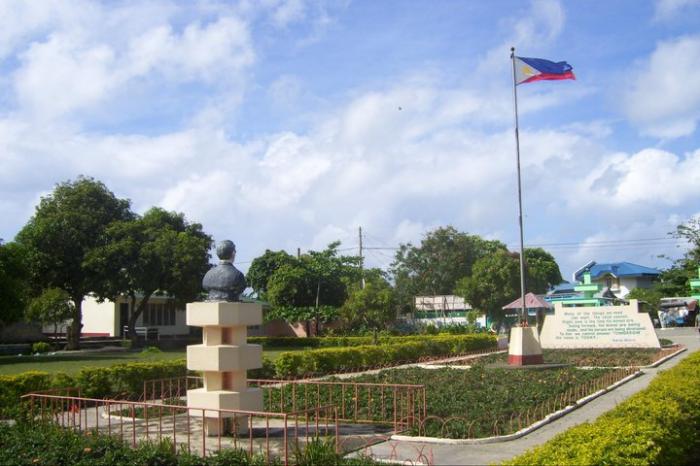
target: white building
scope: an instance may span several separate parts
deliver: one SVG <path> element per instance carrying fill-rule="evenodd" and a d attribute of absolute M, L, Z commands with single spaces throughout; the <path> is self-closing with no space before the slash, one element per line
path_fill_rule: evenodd
<path fill-rule="evenodd" d="M 123 296 L 114 301 L 106 300 L 100 303 L 94 296 L 86 296 L 82 304 L 82 321 L 83 325 L 81 336 L 86 337 L 119 337 L 124 336 L 124 329 L 128 324 L 128 320 L 132 310 L 129 299 Z M 174 299 L 164 296 L 151 296 L 148 305 L 136 322 L 136 327 L 143 327 L 151 329 L 156 329 L 159 336 L 172 336 L 189 335 L 190 329 L 186 324 L 186 316 L 184 306 L 177 306 Z M 53 325 L 44 326 L 43 333 L 53 333 Z M 67 324 L 59 326 L 59 333 L 65 333 Z M 136 305 L 138 306 L 138 297 Z"/>
<path fill-rule="evenodd" d="M 415 313 L 414 317 L 417 322 L 434 325 L 439 327 L 446 325 L 468 325 L 467 312 L 472 310 L 472 306 L 461 297 L 452 295 L 436 295 L 434 296 L 416 296 L 414 299 Z M 477 317 L 476 324 L 482 326 L 486 325 L 485 315 Z"/>

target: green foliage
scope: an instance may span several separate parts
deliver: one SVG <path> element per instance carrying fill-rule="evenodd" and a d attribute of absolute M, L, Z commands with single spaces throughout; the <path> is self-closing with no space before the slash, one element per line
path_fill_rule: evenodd
<path fill-rule="evenodd" d="M 338 254 L 339 242 L 331 243 L 324 251 L 310 251 L 299 258 L 288 256 L 282 260 L 282 252 L 274 253 L 278 257 L 274 261 L 268 257 L 265 263 L 268 268 L 254 275 L 255 280 L 262 280 L 262 276 L 268 276 L 266 287 L 266 297 L 273 306 L 285 308 L 304 308 L 324 306 L 338 307 L 343 304 L 347 296 L 347 284 L 359 280 L 359 258 L 352 256 L 342 256 Z M 271 267 L 275 267 L 274 271 L 270 274 Z"/>
<path fill-rule="evenodd" d="M 655 362 L 662 354 L 660 350 L 652 348 L 624 348 L 606 349 L 543 349 L 543 357 L 546 364 L 564 364 L 582 367 L 619 367 L 646 366 Z M 482 357 L 468 364 L 473 365 L 487 365 L 496 363 L 507 364 L 507 354 L 501 353 Z"/>
<path fill-rule="evenodd" d="M 201 290 L 201 278 L 209 268 L 209 251 L 212 241 L 211 237 L 203 232 L 200 224 L 187 222 L 183 214 L 167 211 L 155 207 L 148 210 L 143 216 L 112 223 L 105 231 L 107 242 L 89 252 L 85 262 L 103 278 L 91 289 L 101 298 L 109 298 L 124 293 L 136 304 L 136 294 L 140 295 L 136 308 L 130 315 L 128 323 L 133 340 L 137 339 L 133 330 L 136 321 L 148 304 L 150 297 L 157 293 L 170 295 L 183 303 L 194 300 Z"/>
<path fill-rule="evenodd" d="M 658 375 L 645 390 L 636 394 L 592 423 L 586 423 L 568 430 L 541 446 L 527 452 L 506 463 L 513 465 L 588 464 L 672 464 L 676 465 L 695 464 L 700 460 L 700 438 L 697 434 L 700 424 L 700 353 L 693 353 L 674 367 Z"/>
<path fill-rule="evenodd" d="M 51 346 L 49 343 L 45 342 L 37 342 L 32 345 L 32 353 L 38 353 L 40 354 L 49 352 L 51 350 Z"/>
<path fill-rule="evenodd" d="M 544 294 L 553 286 L 562 282 L 562 276 L 559 267 L 554 258 L 551 254 L 540 248 L 526 248 L 524 251 L 526 274 L 526 285 L 527 291 L 537 294 Z"/>
<path fill-rule="evenodd" d="M 62 322 L 70 318 L 74 311 L 75 307 L 71 300 L 67 292 L 59 288 L 49 288 L 43 291 L 41 295 L 31 301 L 26 311 L 25 316 L 28 320 L 38 322 L 44 325 L 54 325 L 54 333 L 56 333 L 56 326 Z"/>
<path fill-rule="evenodd" d="M 460 232 L 450 226 L 439 228 L 428 233 L 421 242 L 421 246 L 415 246 L 410 243 L 400 245 L 391 269 L 396 285 L 399 302 L 406 308 L 410 308 L 414 295 L 446 295 L 453 294 L 457 282 L 464 277 L 471 275 L 474 264 L 481 258 L 499 251 L 506 251 L 506 246 L 498 241 L 485 240 L 478 236 Z"/>
<path fill-rule="evenodd" d="M 11 376 L 0 376 L 0 417 L 10 417 L 18 412 L 20 396 L 31 392 L 55 388 L 77 387 L 81 389 L 82 395 L 89 398 L 120 397 L 131 399 L 137 399 L 143 394 L 143 381 L 164 378 L 172 378 L 186 375 L 187 371 L 184 359 L 169 361 L 147 362 L 120 364 L 108 367 L 85 367 L 74 377 L 61 373 L 51 374 L 44 372 L 33 371 Z"/>
<path fill-rule="evenodd" d="M 56 287 L 65 290 L 71 297 L 76 306 L 72 316 L 73 320 L 70 333 L 69 348 L 76 349 L 79 345 L 79 338 L 82 325 L 81 303 L 85 294 L 94 289 L 106 277 L 86 265 L 86 258 L 91 251 L 105 244 L 106 239 L 105 232 L 108 226 L 115 221 L 131 219 L 133 215 L 129 209 L 129 201 L 116 198 L 103 184 L 91 178 L 80 177 L 76 180 L 65 182 L 57 185 L 52 194 L 42 198 L 36 209 L 35 214 L 17 235 L 17 241 L 26 249 L 31 278 L 37 288 L 45 288 Z"/>
<path fill-rule="evenodd" d="M 518 415 L 555 397 L 604 375 L 608 370 L 584 370 L 572 368 L 564 368 L 545 370 L 517 370 L 498 368 L 486 368 L 478 366 L 469 370 L 451 369 L 428 369 L 414 368 L 385 370 L 375 374 L 362 375 L 352 379 L 357 382 L 416 384 L 425 386 L 428 395 L 426 399 L 427 416 L 441 419 L 426 422 L 423 435 L 448 438 L 487 437 L 493 435 L 494 424 L 498 424 L 499 432 L 504 433 L 518 429 L 518 423 L 511 423 Z M 382 409 L 379 403 L 371 404 L 360 402 L 359 406 L 370 406 L 378 410 Z M 343 399 L 335 392 L 332 399 L 338 400 Z M 417 435 L 419 430 L 415 427 L 411 434 Z M 453 418 L 447 426 L 442 421 Z"/>
<path fill-rule="evenodd" d="M 34 391 L 45 390 L 52 387 L 53 377 L 50 373 L 36 371 L 30 371 L 18 375 L 10 376 L 0 376 L 0 418 L 6 418 L 15 416 L 19 412 L 20 406 L 20 399 L 22 395 Z"/>
<path fill-rule="evenodd" d="M 501 307 L 518 297 L 520 291 L 519 270 L 519 262 L 517 254 L 511 253 L 504 250 L 500 250 L 493 254 L 482 258 L 474 264 L 471 275 L 460 280 L 457 286 L 456 293 L 464 298 L 475 308 L 488 313 L 493 321 L 499 322 L 503 319 L 504 313 Z"/>
<path fill-rule="evenodd" d="M 401 343 L 391 343 L 376 345 L 341 347 L 303 351 L 285 352 L 280 355 L 275 362 L 276 375 L 281 378 L 298 377 L 312 375 L 330 374 L 335 372 L 348 371 L 416 361 L 423 357 L 455 355 L 482 349 L 495 348 L 497 343 L 495 337 L 484 334 L 476 335 L 440 335 L 430 338 L 422 336 L 413 338 L 403 338 Z"/>
<path fill-rule="evenodd" d="M 29 423 L 20 423 L 13 426 L 4 424 L 0 425 L 0 464 L 11 466 L 29 465 L 48 466 L 62 465 L 91 466 L 126 466 L 139 465 L 162 466 L 261 466 L 265 465 L 280 466 L 282 461 L 273 458 L 268 462 L 264 456 L 259 454 L 251 455 L 242 449 L 226 449 L 203 458 L 195 454 L 182 451 L 177 453 L 172 443 L 167 439 L 159 443 L 145 442 L 134 448 L 115 437 L 96 433 L 89 435 L 48 424 Z M 344 464 L 342 458 L 336 454 L 335 462 L 323 464 Z M 305 463 L 319 465 L 323 463 Z"/>
<path fill-rule="evenodd" d="M 317 316 L 321 322 L 330 322 L 336 320 L 339 316 L 339 308 L 332 306 L 319 306 L 318 309 L 312 306 L 301 307 L 287 306 L 276 306 L 265 312 L 264 317 L 266 322 L 271 320 L 280 319 L 290 323 L 295 323 L 315 319 Z"/>
<path fill-rule="evenodd" d="M 251 264 L 246 275 L 246 279 L 248 284 L 257 294 L 260 299 L 267 299 L 268 282 L 270 278 L 278 269 L 284 265 L 294 266 L 295 262 L 295 258 L 284 251 L 276 251 L 266 250 L 264 254 L 254 259 Z"/>
<path fill-rule="evenodd" d="M 358 285 L 354 286 L 348 298 L 341 308 L 340 313 L 343 318 L 345 327 L 357 331 L 372 330 L 377 331 L 386 327 L 396 319 L 396 303 L 393 290 L 388 282 L 382 277 L 368 277 L 364 288 Z"/>
<path fill-rule="evenodd" d="M 26 252 L 21 246 L 16 243 L 3 244 L 0 239 L 0 327 L 17 321 L 21 319 L 29 289 L 29 285 L 28 281 L 29 277 L 26 260 Z"/>

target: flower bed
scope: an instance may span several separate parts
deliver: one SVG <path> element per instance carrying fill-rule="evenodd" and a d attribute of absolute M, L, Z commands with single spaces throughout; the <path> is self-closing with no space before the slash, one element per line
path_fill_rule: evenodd
<path fill-rule="evenodd" d="M 645 348 L 592 349 L 543 349 L 543 356 L 545 363 L 554 364 L 568 364 L 579 367 L 640 367 L 652 364 L 661 358 L 678 350 L 679 346 L 661 349 Z M 462 365 L 479 366 L 496 364 L 506 364 L 508 356 L 506 353 L 501 353 L 468 360 L 450 363 L 454 365 Z"/>
<path fill-rule="evenodd" d="M 426 420 L 420 425 L 415 425 L 409 433 L 413 435 L 450 438 L 479 438 L 511 433 L 607 385 L 629 373 L 621 370 L 600 369 L 584 370 L 570 367 L 542 370 L 489 369 L 482 367 L 476 367 L 469 370 L 449 369 L 422 369 L 418 368 L 385 370 L 376 374 L 353 377 L 351 382 L 359 382 L 424 385 L 426 392 Z M 394 396 L 391 390 L 370 392 L 366 391 L 353 392 L 348 390 L 342 393 L 340 387 L 332 391 L 320 391 L 320 404 L 332 402 L 343 406 L 343 417 L 352 416 L 373 419 L 381 419 L 381 411 L 394 404 Z M 297 387 L 295 394 L 288 387 L 281 397 L 278 390 L 266 393 L 273 405 L 279 404 L 280 397 L 287 405 L 295 404 L 303 406 L 309 394 Z M 352 406 L 362 411 L 354 414 Z M 397 401 L 402 402 L 404 397 L 399 396 Z"/>

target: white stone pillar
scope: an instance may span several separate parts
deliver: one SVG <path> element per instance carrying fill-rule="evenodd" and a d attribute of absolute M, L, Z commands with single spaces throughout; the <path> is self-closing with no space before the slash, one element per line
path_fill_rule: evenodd
<path fill-rule="evenodd" d="M 516 366 L 540 364 L 544 363 L 538 332 L 536 327 L 512 327 L 509 347 L 508 360 L 508 364 Z"/>
<path fill-rule="evenodd" d="M 203 341 L 202 345 L 191 345 L 187 347 L 187 369 L 203 372 L 204 387 L 187 391 L 187 407 L 215 410 L 225 409 L 253 411 L 262 411 L 263 407 L 262 391 L 258 388 L 247 388 L 247 370 L 262 367 L 262 346 L 247 344 L 247 326 L 262 324 L 262 306 L 254 303 L 228 302 L 198 302 L 186 304 L 187 325 L 202 327 Z M 223 433 L 223 419 L 233 415 L 215 411 L 205 411 L 205 433 L 210 436 L 217 436 Z M 239 433 L 246 433 L 248 426 L 248 417 L 242 417 L 237 420 Z"/>

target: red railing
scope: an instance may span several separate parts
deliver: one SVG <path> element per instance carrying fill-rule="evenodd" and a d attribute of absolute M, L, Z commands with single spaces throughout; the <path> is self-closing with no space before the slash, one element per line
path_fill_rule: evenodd
<path fill-rule="evenodd" d="M 302 451 L 310 439 L 325 436 L 334 438 L 337 452 L 339 433 L 337 406 L 327 405 L 285 413 L 206 409 L 159 403 L 98 399 L 37 393 L 22 396 L 29 404 L 31 419 L 54 423 L 62 427 L 85 432 L 95 432 L 117 437 L 135 447 L 141 442 L 170 440 L 174 450 L 183 449 L 203 456 L 229 448 L 245 450 L 249 455 L 261 454 L 268 463 L 274 458 L 280 458 L 287 465 L 290 461 L 290 451 Z M 204 429 L 208 419 L 214 419 L 223 428 L 212 434 Z"/>
<path fill-rule="evenodd" d="M 360 424 L 383 424 L 391 427 L 394 432 L 400 432 L 421 425 L 426 415 L 426 391 L 424 385 L 355 382 L 351 380 L 323 380 L 311 379 L 289 380 L 267 379 L 249 379 L 247 385 L 263 389 L 264 409 L 269 412 L 277 412 L 292 413 L 301 410 L 313 409 L 319 406 L 334 405 L 338 407 L 338 421 Z M 151 380 L 144 383 L 144 400 L 159 401 L 185 398 L 187 390 L 203 387 L 201 377 L 187 376 L 187 377 Z"/>

